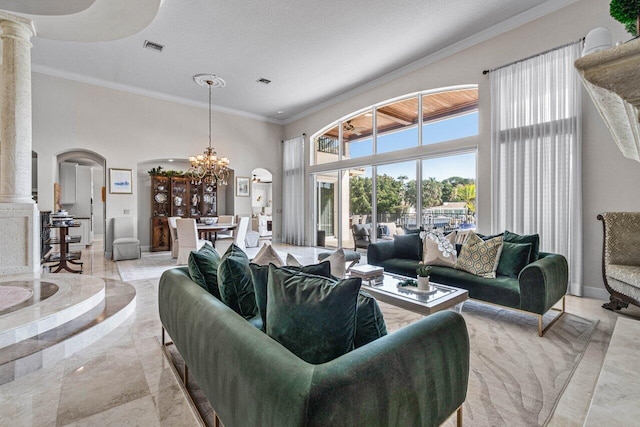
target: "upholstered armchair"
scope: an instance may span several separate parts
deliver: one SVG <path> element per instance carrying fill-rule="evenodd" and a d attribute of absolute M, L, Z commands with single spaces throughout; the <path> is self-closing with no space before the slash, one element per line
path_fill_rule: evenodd
<path fill-rule="evenodd" d="M 629 303 L 640 306 L 640 212 L 605 212 L 596 217 L 603 222 L 603 254 L 602 267 L 604 284 L 610 295 L 610 302 L 604 304 L 603 307 L 610 310 L 617 310 L 627 307 Z"/>
<path fill-rule="evenodd" d="M 352 235 L 354 243 L 354 252 L 358 248 L 362 248 L 366 249 L 371 241 L 371 224 L 352 224 Z"/>
<path fill-rule="evenodd" d="M 137 259 L 141 257 L 141 252 L 140 243 L 136 236 L 136 226 L 135 217 L 129 216 L 124 216 L 122 217 L 115 217 L 112 219 L 113 229 L 112 258 L 114 261 L 123 260 Z"/>

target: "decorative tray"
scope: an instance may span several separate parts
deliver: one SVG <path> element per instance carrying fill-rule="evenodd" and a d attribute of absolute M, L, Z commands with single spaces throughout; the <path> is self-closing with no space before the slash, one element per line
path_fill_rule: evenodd
<path fill-rule="evenodd" d="M 167 195 L 163 193 L 157 193 L 154 198 L 157 203 L 165 203 L 167 200 Z"/>

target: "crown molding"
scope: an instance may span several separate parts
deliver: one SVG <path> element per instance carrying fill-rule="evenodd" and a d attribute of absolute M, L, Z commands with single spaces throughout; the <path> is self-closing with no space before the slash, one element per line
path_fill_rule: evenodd
<path fill-rule="evenodd" d="M 156 91 L 149 90 L 110 81 L 54 68 L 45 66 L 38 64 L 32 64 L 31 70 L 36 73 L 106 88 L 162 100 L 199 108 L 208 109 L 208 103 L 166 94 Z M 213 104 L 211 110 L 219 112 L 255 120 L 281 125 L 284 121 L 221 106 Z"/>
<path fill-rule="evenodd" d="M 366 91 L 384 84 L 441 60 L 528 23 L 540 18 L 579 1 L 580 0 L 550 0 L 538 6 L 534 7 L 465 39 L 448 46 L 436 52 L 397 69 L 376 79 L 370 81 L 323 102 L 282 121 L 286 125 L 336 104 L 347 100 Z"/>

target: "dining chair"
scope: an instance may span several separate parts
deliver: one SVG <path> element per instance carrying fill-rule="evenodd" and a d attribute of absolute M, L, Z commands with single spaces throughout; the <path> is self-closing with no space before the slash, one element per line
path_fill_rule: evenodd
<path fill-rule="evenodd" d="M 249 222 L 249 217 L 241 217 L 238 224 L 237 228 L 235 230 L 235 236 L 233 240 L 227 239 L 217 239 L 215 243 L 216 249 L 220 255 L 223 255 L 232 243 L 239 247 L 243 250 L 246 250 L 245 240 L 248 228 Z"/>
<path fill-rule="evenodd" d="M 125 216 L 121 217 L 114 217 L 112 221 L 113 229 L 112 257 L 114 261 L 122 260 L 137 259 L 141 258 L 141 252 L 140 243 L 136 236 L 135 217 L 131 216 Z"/>
<path fill-rule="evenodd" d="M 199 250 L 205 244 L 210 244 L 209 242 L 198 238 L 198 233 L 195 219 L 191 218 L 186 219 L 177 219 L 176 221 L 178 241 L 178 248 L 177 265 L 187 265 L 190 252 L 195 250 Z"/>
<path fill-rule="evenodd" d="M 235 224 L 236 220 L 234 215 L 221 215 L 219 216 L 218 217 L 218 223 L 229 224 Z M 217 239 L 233 239 L 234 235 L 234 230 L 228 230 L 226 231 L 221 231 L 217 233 Z"/>
<path fill-rule="evenodd" d="M 171 252 L 172 258 L 178 258 L 178 251 L 179 247 L 178 244 L 177 229 L 176 220 L 182 217 L 168 217 L 168 224 L 170 233 L 171 243 Z"/>

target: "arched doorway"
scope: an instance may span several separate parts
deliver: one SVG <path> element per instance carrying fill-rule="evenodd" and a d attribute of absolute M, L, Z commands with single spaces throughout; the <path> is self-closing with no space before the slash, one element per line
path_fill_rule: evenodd
<path fill-rule="evenodd" d="M 261 239 L 270 239 L 272 235 L 272 219 L 273 191 L 272 176 L 271 172 L 263 168 L 256 168 L 252 171 L 251 182 L 251 192 L 252 224 L 251 229 L 259 233 Z"/>
<path fill-rule="evenodd" d="M 81 219 L 83 224 L 87 222 L 89 229 L 89 244 L 100 244 L 104 252 L 104 241 L 106 226 L 106 176 L 107 170 L 105 158 L 97 153 L 87 150 L 70 150 L 57 155 L 56 161 L 57 167 L 57 181 L 61 188 L 61 197 L 60 201 L 63 208 L 76 218 Z"/>

